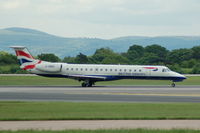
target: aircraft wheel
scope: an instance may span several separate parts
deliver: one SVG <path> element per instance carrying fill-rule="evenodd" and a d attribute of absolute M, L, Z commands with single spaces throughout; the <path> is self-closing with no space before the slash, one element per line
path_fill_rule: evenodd
<path fill-rule="evenodd" d="M 84 82 L 82 83 L 82 87 L 93 87 L 91 86 L 95 83 L 90 81 L 88 82 Z"/>
<path fill-rule="evenodd" d="M 92 83 L 88 83 L 88 87 L 92 87 Z"/>
<path fill-rule="evenodd" d="M 174 82 L 170 85 L 173 87 L 177 86 L 176 85 Z"/>
<path fill-rule="evenodd" d="M 86 87 L 86 83 L 83 82 L 82 85 L 82 87 Z"/>
<path fill-rule="evenodd" d="M 86 87 L 92 87 L 92 83 L 90 82 L 88 83 L 86 83 Z"/>

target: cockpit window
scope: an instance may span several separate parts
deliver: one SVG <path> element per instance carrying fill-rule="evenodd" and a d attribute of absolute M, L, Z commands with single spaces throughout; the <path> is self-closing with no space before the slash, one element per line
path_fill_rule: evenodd
<path fill-rule="evenodd" d="M 165 68 L 161 70 L 163 71 L 161 72 L 169 72 L 171 70 L 167 68 Z"/>

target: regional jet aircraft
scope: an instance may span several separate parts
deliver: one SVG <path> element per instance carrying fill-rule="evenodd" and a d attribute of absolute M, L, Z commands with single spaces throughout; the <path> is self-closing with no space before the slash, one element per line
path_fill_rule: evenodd
<path fill-rule="evenodd" d="M 175 82 L 183 81 L 186 77 L 180 74 L 170 70 L 170 69 L 165 66 L 161 66 L 141 65 L 110 65 L 82 64 L 77 64 L 59 63 L 55 63 L 44 61 L 39 60 L 34 58 L 30 53 L 26 47 L 20 46 L 12 46 L 11 48 L 15 49 L 16 54 L 21 66 L 20 67 L 21 69 L 26 70 L 31 73 L 47 77 L 52 77 L 71 78 L 80 81 L 82 81 L 82 87 L 90 87 L 96 83 L 94 82 L 103 81 L 107 81 L 123 79 L 145 79 L 150 80 L 148 79 L 157 80 L 171 80 L 172 82 L 172 87 L 175 87 Z"/>

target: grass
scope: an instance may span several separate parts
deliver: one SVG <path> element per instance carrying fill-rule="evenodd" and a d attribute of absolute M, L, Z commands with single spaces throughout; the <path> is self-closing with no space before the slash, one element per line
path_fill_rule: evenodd
<path fill-rule="evenodd" d="M 79 85 L 77 81 L 71 79 L 59 78 L 49 78 L 38 76 L 1 76 L 0 79 L 0 85 L 42 85 L 40 86 L 45 85 L 62 85 L 60 86 L 65 85 Z"/>
<path fill-rule="evenodd" d="M 80 84 L 79 82 L 71 79 L 61 78 L 49 78 L 38 76 L 0 76 L 0 85 L 4 86 L 11 85 L 37 85 L 41 86 L 46 85 L 53 86 L 51 85 L 60 86 L 66 86 L 75 85 L 79 86 Z M 126 80 L 121 80 L 105 82 L 97 82 L 96 85 L 170 85 L 171 81 L 150 80 L 132 80 L 128 79 Z M 178 82 L 177 85 L 200 85 L 200 76 L 191 76 L 186 80 L 185 80 L 182 82 Z"/>
<path fill-rule="evenodd" d="M 111 130 L 106 130 L 100 129 L 102 130 L 73 130 L 57 131 L 47 131 L 43 130 L 43 131 L 32 130 L 28 130 L 12 131 L 0 131 L 0 133 L 199 133 L 200 131 L 200 130 L 199 130 L 179 129 L 165 130 L 151 129 L 153 130 L 149 129 L 125 129 L 113 130 L 109 129 Z"/>
<path fill-rule="evenodd" d="M 120 119 L 124 120 L 129 119 L 200 119 L 200 103 L 92 103 L 88 102 L 84 103 L 62 102 L 12 102 L 0 101 L 0 120 L 116 120 Z"/>

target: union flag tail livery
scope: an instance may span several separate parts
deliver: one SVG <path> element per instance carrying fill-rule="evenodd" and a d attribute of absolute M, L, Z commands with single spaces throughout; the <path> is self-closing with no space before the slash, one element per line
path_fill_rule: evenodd
<path fill-rule="evenodd" d="M 185 76 L 171 70 L 165 66 L 140 65 L 113 65 L 91 64 L 78 64 L 58 63 L 54 63 L 45 61 L 41 61 L 34 58 L 27 49 L 26 47 L 20 46 L 12 46 L 12 47 L 15 51 L 18 59 L 19 59 L 21 66 L 20 66 L 23 70 L 27 70 L 31 73 L 36 74 L 41 76 L 50 77 L 71 78 L 80 81 L 82 81 L 82 87 L 90 87 L 96 83 L 94 82 L 105 81 L 117 80 L 124 79 L 141 79 L 152 80 L 150 79 L 157 80 L 171 80 L 172 82 L 172 87 L 176 87 L 174 82 L 184 81 L 183 80 L 187 78 Z"/>
<path fill-rule="evenodd" d="M 11 49 L 12 47 L 15 51 L 17 58 L 18 59 L 21 66 L 20 67 L 21 69 L 26 70 L 35 68 L 36 64 L 42 63 L 40 62 L 42 61 L 35 59 L 34 58 L 30 53 L 26 47 L 20 46 L 12 46 Z"/>

